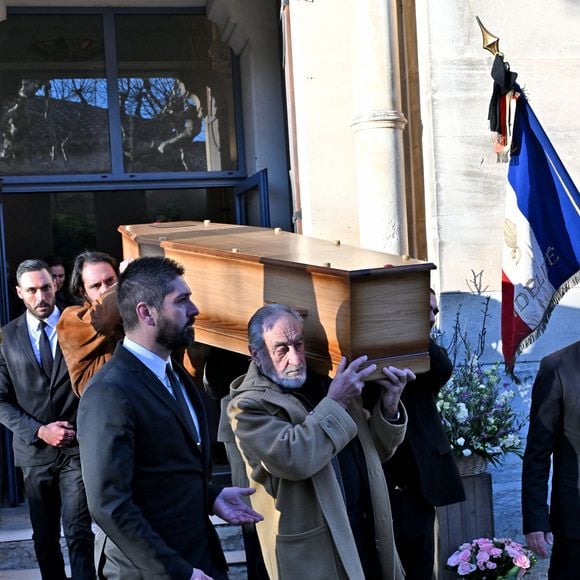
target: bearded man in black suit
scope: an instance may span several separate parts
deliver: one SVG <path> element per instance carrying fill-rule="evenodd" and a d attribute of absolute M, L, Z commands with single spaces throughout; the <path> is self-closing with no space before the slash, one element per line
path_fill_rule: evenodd
<path fill-rule="evenodd" d="M 3 328 L 0 349 L 0 422 L 13 432 L 13 446 L 16 465 L 22 469 L 32 525 L 35 550 L 43 580 L 66 580 L 64 561 L 60 546 L 61 513 L 64 533 L 68 547 L 73 579 L 92 579 L 95 575 L 93 560 L 93 537 L 81 472 L 78 443 L 76 437 L 76 420 L 78 401 L 72 390 L 67 368 L 58 344 L 55 326 L 61 313 L 55 305 L 55 285 L 47 264 L 40 260 L 26 260 L 19 265 L 17 271 L 17 293 L 26 307 L 26 312 Z"/>
<path fill-rule="evenodd" d="M 125 337 L 112 357 L 90 381 L 80 401 L 78 422 L 82 461 L 90 511 L 100 529 L 97 535 L 97 569 L 100 578 L 166 580 L 227 579 L 226 563 L 208 514 L 214 513 L 229 522 L 239 524 L 257 522 L 263 518 L 241 500 L 254 491 L 250 488 L 223 488 L 210 484 L 210 440 L 202 400 L 191 379 L 181 366 L 170 358 L 172 352 L 190 345 L 193 340 L 193 323 L 198 311 L 191 299 L 191 292 L 183 277 L 183 267 L 165 257 L 151 256 L 131 262 L 119 278 L 117 291 L 118 305 L 125 329 Z"/>

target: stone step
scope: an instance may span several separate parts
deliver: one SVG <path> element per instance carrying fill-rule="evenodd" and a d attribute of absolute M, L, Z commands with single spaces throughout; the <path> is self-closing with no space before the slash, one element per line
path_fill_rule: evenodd
<path fill-rule="evenodd" d="M 32 539 L 32 532 L 26 506 L 0 509 L 0 580 L 40 580 L 40 574 L 37 565 Z M 219 536 L 230 570 L 230 580 L 246 580 L 247 576 L 245 562 L 245 554 L 242 535 L 240 526 L 230 525 L 216 516 L 212 516 L 211 519 Z M 68 553 L 65 541 L 61 538 L 61 544 L 65 560 L 68 561 Z M 67 572 L 71 571 L 67 567 Z"/>

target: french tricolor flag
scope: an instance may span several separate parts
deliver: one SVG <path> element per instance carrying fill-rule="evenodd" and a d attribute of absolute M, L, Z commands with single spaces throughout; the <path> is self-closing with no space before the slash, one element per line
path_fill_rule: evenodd
<path fill-rule="evenodd" d="M 502 349 L 507 369 L 513 369 L 516 354 L 534 342 L 547 325 L 551 312 L 567 290 L 580 282 L 580 195 L 526 99 L 520 92 L 516 107 L 506 198 L 502 276 Z"/>

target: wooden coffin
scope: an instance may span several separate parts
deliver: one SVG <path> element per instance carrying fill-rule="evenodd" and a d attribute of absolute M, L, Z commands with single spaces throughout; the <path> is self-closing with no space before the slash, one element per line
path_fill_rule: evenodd
<path fill-rule="evenodd" d="M 266 303 L 279 302 L 297 308 L 304 316 L 305 338 L 309 368 L 332 376 L 343 354 L 350 360 L 364 354 L 381 367 L 391 365 L 410 368 L 416 372 L 428 371 L 429 303 L 430 270 L 434 268 L 432 264 L 378 252 L 272 229 L 205 222 L 186 221 L 180 222 L 120 226 L 124 258 L 163 254 L 183 264 L 186 271 L 185 277 L 200 313 L 195 322 L 196 341 L 248 355 L 247 323 L 252 314 Z"/>

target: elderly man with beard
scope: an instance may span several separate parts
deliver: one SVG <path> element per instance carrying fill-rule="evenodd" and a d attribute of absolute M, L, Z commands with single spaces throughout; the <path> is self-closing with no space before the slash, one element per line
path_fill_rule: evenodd
<path fill-rule="evenodd" d="M 259 309 L 250 320 L 248 328 L 251 362 L 248 373 L 232 382 L 228 416 L 252 486 L 257 490 L 251 501 L 253 507 L 264 514 L 264 521 L 256 525 L 266 567 L 271 579 L 298 578 L 321 579 L 338 578 L 402 579 L 403 572 L 395 547 L 388 493 L 381 465 L 403 439 L 406 427 L 406 413 L 399 400 L 406 383 L 416 377 L 409 369 L 383 368 L 384 379 L 378 381 L 379 399 L 370 412 L 363 408 L 361 396 L 365 378 L 376 369 L 376 365 L 364 366 L 368 357 L 362 356 L 348 364 L 343 357 L 333 380 L 307 373 L 306 368 L 302 320 L 297 312 L 285 305 L 273 304 Z"/>
<path fill-rule="evenodd" d="M 227 568 L 219 542 L 208 515 L 213 512 L 229 522 L 239 524 L 259 521 L 262 517 L 240 500 L 254 491 L 248 488 L 221 488 L 210 484 L 209 436 L 202 401 L 187 373 L 171 357 L 172 351 L 190 345 L 194 336 L 192 324 L 198 311 L 191 299 L 191 291 L 183 278 L 184 270 L 178 263 L 157 255 L 133 261 L 120 276 L 117 289 L 118 305 L 125 329 L 125 338 L 112 357 L 90 381 L 79 404 L 78 428 L 85 482 L 90 512 L 100 529 L 97 535 L 97 570 L 101 578 L 133 578 L 157 580 L 227 578 Z"/>

